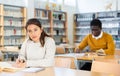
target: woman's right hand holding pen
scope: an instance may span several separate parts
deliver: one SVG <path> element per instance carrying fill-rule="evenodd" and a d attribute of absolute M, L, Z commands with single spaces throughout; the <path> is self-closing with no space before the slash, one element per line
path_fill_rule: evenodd
<path fill-rule="evenodd" d="M 19 57 L 16 61 L 16 63 L 19 63 L 17 64 L 21 63 L 25 63 L 25 60 L 23 59 L 19 59 Z"/>
<path fill-rule="evenodd" d="M 14 67 L 21 68 L 25 68 L 26 67 L 26 63 L 24 59 L 18 59 L 20 58 L 16 59 L 16 63 L 15 63 Z"/>

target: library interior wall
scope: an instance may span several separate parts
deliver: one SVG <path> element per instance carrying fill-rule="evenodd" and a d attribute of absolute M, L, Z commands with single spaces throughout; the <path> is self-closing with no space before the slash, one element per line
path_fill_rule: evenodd
<path fill-rule="evenodd" d="M 63 5 L 63 9 L 62 10 L 67 12 L 68 14 L 67 13 L 68 17 L 68 39 L 70 44 L 73 44 L 73 14 L 77 12 L 78 14 L 78 12 L 81 13 L 94 12 L 109 11 L 111 10 L 105 10 L 104 5 L 105 7 L 106 2 L 113 1 L 111 12 L 113 9 L 113 11 L 118 10 L 120 10 L 120 1 L 118 0 L 118 2 L 116 3 L 117 0 L 89 0 L 91 1 L 87 0 L 76 0 L 76 3 L 79 3 L 75 5 L 77 6 L 76 7 L 72 7 Z M 34 8 L 36 4 L 34 1 L 36 0 L 0 0 L 0 3 L 3 4 L 8 4 L 12 5 L 23 6 L 27 7 L 27 19 L 34 17 Z M 116 8 L 116 4 L 118 5 Z M 44 4 L 46 3 L 41 3 Z M 43 4 L 42 6 L 44 6 Z"/>
<path fill-rule="evenodd" d="M 68 18 L 67 16 L 68 24 L 67 22 L 68 25 L 68 38 L 69 44 L 71 44 L 72 46 L 73 42 L 73 15 L 76 11 L 76 7 L 68 6 L 63 4 L 62 7 L 62 11 L 68 12 L 67 13 Z M 38 1 L 40 2 L 37 1 L 35 2 L 34 3 L 35 7 L 39 7 L 37 8 L 41 7 L 39 8 L 45 8 L 45 6 L 47 2 Z"/>
<path fill-rule="evenodd" d="M 20 6 L 25 6 L 27 9 L 27 19 L 29 19 L 33 17 L 34 17 L 34 7 L 36 7 L 37 3 L 36 4 L 35 0 L 0 0 L 0 3 L 3 4 L 15 5 Z M 73 44 L 73 14 L 75 13 L 76 9 L 77 8 L 63 5 L 62 7 L 63 9 L 62 10 L 67 12 L 68 18 L 68 39 L 70 44 Z M 43 5 L 39 6 L 39 7 L 43 7 L 44 8 L 46 3 L 45 2 L 41 2 L 39 3 Z M 7 3 L 6 4 L 6 2 L 7 2 Z M 71 11 L 71 9 L 72 9 L 72 10 Z"/>
<path fill-rule="evenodd" d="M 80 13 L 84 13 L 95 12 L 100 12 L 105 11 L 103 12 L 108 11 L 113 11 L 120 10 L 120 0 L 77 0 L 77 2 L 79 5 L 77 7 Z M 106 7 L 110 5 L 111 2 L 112 4 L 111 9 L 106 9 Z"/>
<path fill-rule="evenodd" d="M 25 8 L 27 4 L 27 0 L 0 0 L 0 3 L 3 4 L 13 5 L 20 6 L 25 6 Z"/>
<path fill-rule="evenodd" d="M 69 44 L 73 45 L 73 30 L 74 26 L 73 23 L 74 25 L 73 20 L 73 14 L 74 14 L 76 10 L 77 9 L 71 6 L 72 7 L 68 6 L 65 6 L 64 4 L 63 8 L 64 6 L 63 10 L 67 11 L 68 19 L 67 18 L 68 22 L 68 36 Z"/>

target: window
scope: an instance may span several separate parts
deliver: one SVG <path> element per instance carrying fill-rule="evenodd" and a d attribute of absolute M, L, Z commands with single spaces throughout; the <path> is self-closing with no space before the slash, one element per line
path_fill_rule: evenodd
<path fill-rule="evenodd" d="M 49 0 L 49 2 L 58 4 L 62 4 L 63 0 Z"/>
<path fill-rule="evenodd" d="M 57 0 L 49 0 L 49 2 L 53 3 L 57 3 Z"/>
<path fill-rule="evenodd" d="M 47 0 L 41 0 L 42 1 L 46 2 Z M 40 0 L 39 0 L 40 1 Z"/>
<path fill-rule="evenodd" d="M 64 5 L 72 6 L 76 6 L 76 0 L 64 0 Z"/>

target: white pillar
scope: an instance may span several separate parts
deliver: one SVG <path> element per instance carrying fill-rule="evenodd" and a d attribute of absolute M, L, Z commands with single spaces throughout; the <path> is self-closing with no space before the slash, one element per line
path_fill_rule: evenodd
<path fill-rule="evenodd" d="M 27 4 L 28 2 L 27 7 L 27 19 L 34 18 L 34 0 L 26 0 L 28 1 Z"/>

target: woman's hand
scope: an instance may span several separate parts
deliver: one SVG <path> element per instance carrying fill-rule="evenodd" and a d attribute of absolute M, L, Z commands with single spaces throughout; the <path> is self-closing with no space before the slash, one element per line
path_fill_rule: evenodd
<path fill-rule="evenodd" d="M 15 64 L 12 66 L 19 68 L 25 68 L 26 66 L 26 64 L 25 60 L 21 59 L 17 59 Z"/>

